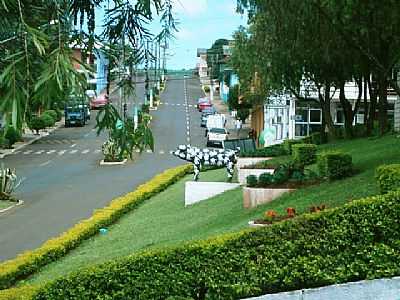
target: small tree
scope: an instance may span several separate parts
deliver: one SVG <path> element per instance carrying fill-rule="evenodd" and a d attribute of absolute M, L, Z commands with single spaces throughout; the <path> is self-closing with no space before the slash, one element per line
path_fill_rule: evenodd
<path fill-rule="evenodd" d="M 28 125 L 31 130 L 35 130 L 37 135 L 39 135 L 39 131 L 44 129 L 46 128 L 46 124 L 44 119 L 40 117 L 36 117 L 36 116 L 32 118 L 28 124 Z"/>
<path fill-rule="evenodd" d="M 4 138 L 8 141 L 8 148 L 12 148 L 12 145 L 16 143 L 21 137 L 19 133 L 13 126 L 8 126 L 10 127 L 7 127 Z"/>
<path fill-rule="evenodd" d="M 245 123 L 246 119 L 248 118 L 250 114 L 250 110 L 247 108 L 240 108 L 237 113 L 237 117 L 243 122 L 241 123 Z"/>

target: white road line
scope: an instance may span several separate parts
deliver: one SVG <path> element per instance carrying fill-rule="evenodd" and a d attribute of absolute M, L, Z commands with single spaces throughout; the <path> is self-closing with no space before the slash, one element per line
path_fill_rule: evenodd
<path fill-rule="evenodd" d="M 96 154 L 98 154 L 102 151 L 98 149 L 97 149 L 93 152 Z"/>
<path fill-rule="evenodd" d="M 44 150 L 40 150 L 34 153 L 35 154 L 41 154 L 45 152 Z"/>
<path fill-rule="evenodd" d="M 52 149 L 54 150 L 51 150 L 45 153 L 50 154 L 57 152 L 56 151 L 56 150 Z"/>
<path fill-rule="evenodd" d="M 72 150 L 71 149 L 70 154 L 74 154 L 78 152 L 78 150 Z"/>
<path fill-rule="evenodd" d="M 170 104 L 166 102 L 166 103 L 163 104 L 168 105 Z"/>
<path fill-rule="evenodd" d="M 43 163 L 38 166 L 42 167 L 45 166 L 51 163 L 53 161 L 50 160 L 48 161 Z"/>
<path fill-rule="evenodd" d="M 175 105 L 179 106 L 182 104 L 178 103 Z"/>
<path fill-rule="evenodd" d="M 30 154 L 34 151 L 33 150 L 29 150 L 22 153 L 25 155 Z"/>
<path fill-rule="evenodd" d="M 190 137 L 187 137 L 187 142 L 190 143 Z"/>
<path fill-rule="evenodd" d="M 73 148 L 77 145 L 75 144 L 73 144 L 69 147 Z"/>
<path fill-rule="evenodd" d="M 21 151 L 15 151 L 11 154 L 15 154 L 13 155 L 21 153 Z"/>
<path fill-rule="evenodd" d="M 86 149 L 81 152 L 82 154 L 86 154 L 90 152 L 90 149 Z"/>
<path fill-rule="evenodd" d="M 94 128 L 91 130 L 93 132 L 97 130 Z"/>
<path fill-rule="evenodd" d="M 161 150 L 160 149 L 159 154 L 165 154 L 165 151 Z"/>
<path fill-rule="evenodd" d="M 62 150 L 58 152 L 59 157 L 60 156 L 64 154 L 65 154 L 66 150 Z"/>

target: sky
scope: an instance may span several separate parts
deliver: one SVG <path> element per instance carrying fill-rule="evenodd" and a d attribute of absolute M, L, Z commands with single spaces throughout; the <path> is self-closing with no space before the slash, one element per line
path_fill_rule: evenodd
<path fill-rule="evenodd" d="M 242 15 L 236 13 L 236 0 L 174 0 L 176 16 L 179 21 L 179 32 L 176 33 L 176 39 L 170 43 L 170 47 L 169 51 L 172 55 L 167 63 L 169 69 L 195 68 L 197 59 L 197 48 L 210 48 L 215 40 L 222 38 L 231 39 L 234 31 L 241 25 L 246 25 L 247 20 L 246 16 Z"/>
<path fill-rule="evenodd" d="M 191 69 L 196 67 L 197 59 L 197 48 L 210 48 L 215 40 L 221 38 L 232 39 L 233 32 L 241 25 L 246 25 L 247 17 L 236 13 L 236 0 L 173 0 L 175 18 L 179 21 L 178 27 L 179 31 L 175 33 L 175 39 L 169 42 L 167 69 Z M 150 26 L 154 33 L 158 33 L 160 26 L 158 21 L 154 21 L 157 23 Z M 97 13 L 98 23 L 101 23 L 104 15 L 100 8 Z M 101 32 L 102 26 L 99 24 L 96 31 Z"/>

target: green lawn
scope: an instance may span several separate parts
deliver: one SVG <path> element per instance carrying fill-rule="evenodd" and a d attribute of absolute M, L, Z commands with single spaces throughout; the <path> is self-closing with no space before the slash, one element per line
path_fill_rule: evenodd
<path fill-rule="evenodd" d="M 64 258 L 43 268 L 41 272 L 36 274 L 25 282 L 32 283 L 44 282 L 85 266 L 106 261 L 152 247 L 157 247 L 179 243 L 185 241 L 205 238 L 222 233 L 236 231 L 247 227 L 248 221 L 261 216 L 265 210 L 273 209 L 283 213 L 287 207 L 295 207 L 298 213 L 307 211 L 310 206 L 324 204 L 330 208 L 358 198 L 378 193 L 377 186 L 374 177 L 375 169 L 379 164 L 400 162 L 400 139 L 393 136 L 389 136 L 379 139 L 360 139 L 349 142 L 345 141 L 340 141 L 334 144 L 324 145 L 320 149 L 339 149 L 353 154 L 353 161 L 358 172 L 355 176 L 330 183 L 326 182 L 319 185 L 305 188 L 283 196 L 273 202 L 253 210 L 242 210 L 242 194 L 240 189 L 230 191 L 206 201 L 187 208 L 184 207 L 184 182 L 193 178 L 188 176 L 158 195 L 149 200 L 131 213 L 122 218 L 119 222 L 109 228 L 109 232 L 105 235 L 98 235 L 88 240 Z M 201 174 L 201 179 L 209 181 L 224 181 L 226 177 L 225 170 L 214 170 Z"/>

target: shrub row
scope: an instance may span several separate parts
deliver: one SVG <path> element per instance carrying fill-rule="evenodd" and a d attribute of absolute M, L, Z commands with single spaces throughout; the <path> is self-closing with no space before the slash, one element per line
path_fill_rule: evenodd
<path fill-rule="evenodd" d="M 56 280 L 41 288 L 34 298 L 35 300 L 78 299 L 176 299 L 183 296 L 189 299 L 236 299 L 259 295 L 374 278 L 391 277 L 400 275 L 399 243 L 400 237 L 400 192 L 392 192 L 388 194 L 354 201 L 339 208 L 327 210 L 316 214 L 308 214 L 275 224 L 262 229 L 248 230 L 234 235 L 222 236 L 213 240 L 187 244 L 177 248 L 150 251 L 88 268 Z"/>
<path fill-rule="evenodd" d="M 317 146 L 313 144 L 294 144 L 296 145 L 292 145 L 292 156 L 294 161 L 305 166 L 308 165 L 313 164 L 316 160 L 316 158 Z"/>
<path fill-rule="evenodd" d="M 240 153 L 240 157 L 275 157 L 280 156 L 287 155 L 287 151 L 284 149 L 283 145 L 279 144 L 280 145 L 274 145 L 263 148 L 256 149 L 252 151 L 244 151 Z"/>
<path fill-rule="evenodd" d="M 400 188 L 400 164 L 392 164 L 390 165 L 383 165 L 378 167 L 376 171 L 376 177 L 381 193 L 386 193 L 390 191 L 393 191 Z"/>
<path fill-rule="evenodd" d="M 283 146 L 286 151 L 288 154 L 292 154 L 292 146 L 298 144 L 302 144 L 307 143 L 307 137 L 305 141 L 304 141 L 300 139 L 288 139 L 283 142 Z"/>
<path fill-rule="evenodd" d="M 111 224 L 118 220 L 121 216 L 134 208 L 145 200 L 160 192 L 192 170 L 192 165 L 184 165 L 166 171 L 156 176 L 146 183 L 139 186 L 136 190 L 121 197 L 114 199 L 107 207 L 95 211 L 93 215 L 88 219 L 82 221 L 58 237 L 48 240 L 40 247 L 32 251 L 28 251 L 20 255 L 13 259 L 0 264 L 0 289 L 4 289 L 11 286 L 21 279 L 25 278 L 38 270 L 43 266 L 67 254 L 70 250 L 75 248 L 84 240 L 98 233 L 100 228 Z"/>
<path fill-rule="evenodd" d="M 319 172 L 320 176 L 327 178 L 330 180 L 340 179 L 351 175 L 353 171 L 352 159 L 351 155 L 343 153 L 339 151 L 328 151 L 318 155 L 317 162 Z"/>

